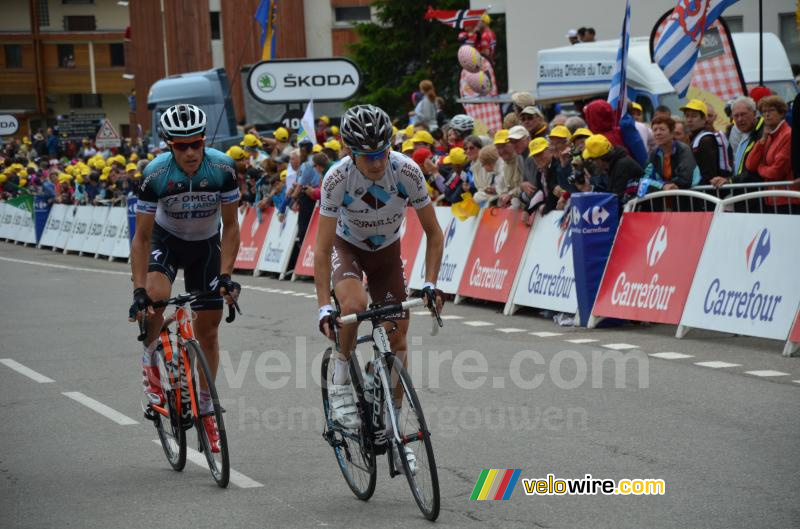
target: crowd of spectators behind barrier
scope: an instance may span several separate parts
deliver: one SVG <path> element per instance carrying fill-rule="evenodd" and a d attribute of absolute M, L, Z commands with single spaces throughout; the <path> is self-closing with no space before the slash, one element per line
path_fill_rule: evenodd
<path fill-rule="evenodd" d="M 568 209 L 570 195 L 579 192 L 608 192 L 617 195 L 620 204 L 658 190 L 683 189 L 705 185 L 714 187 L 719 197 L 745 191 L 726 187 L 730 183 L 763 184 L 794 180 L 791 164 L 791 132 L 787 102 L 761 87 L 728 103 L 728 127 L 716 130 L 714 109 L 699 100 L 690 100 L 681 109 L 682 115 L 673 115 L 668 107 L 657 107 L 649 124 L 645 123 L 642 106 L 631 102 L 627 126 L 620 127 L 608 102 L 599 99 L 579 107 L 580 112 L 556 113 L 549 121 L 530 93 L 514 92 L 500 131 L 480 131 L 466 114 L 444 118 L 432 82 L 420 82 L 421 99 L 406 128 L 396 129 L 392 146 L 415 161 L 425 177 L 430 195 L 438 205 L 470 204 L 469 212 L 487 206 L 521 209 L 521 221 L 531 224 L 537 210 L 547 211 Z M 97 149 L 91 140 L 63 141 L 53 129 L 39 130 L 31 138 L 9 139 L 3 146 L 0 173 L 0 195 L 4 200 L 23 194 L 40 194 L 53 204 L 121 204 L 130 193 L 136 193 L 144 166 L 168 147 L 163 143 L 148 148 L 140 139 L 125 139 L 119 148 Z M 330 167 L 349 153 L 329 117 L 321 116 L 314 134 L 317 144 L 297 140 L 295 133 L 282 127 L 263 135 L 253 125 L 244 125 L 242 142 L 226 152 L 234 160 L 241 193 L 241 207 L 258 207 L 259 214 L 273 206 L 282 220 L 288 209 L 298 212 L 299 240 L 303 238 L 319 196 L 322 179 Z M 800 213 L 799 202 L 786 197 L 747 200 L 735 206 L 740 210 L 785 213 Z M 694 207 L 688 200 L 671 200 L 657 206 L 662 210 Z M 799 189 L 797 179 L 790 188 Z"/>

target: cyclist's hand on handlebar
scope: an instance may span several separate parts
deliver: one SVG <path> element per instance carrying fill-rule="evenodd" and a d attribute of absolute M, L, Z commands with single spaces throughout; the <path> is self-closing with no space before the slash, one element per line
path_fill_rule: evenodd
<path fill-rule="evenodd" d="M 335 340 L 335 338 L 332 326 L 335 324 L 333 320 L 334 310 L 331 305 L 325 305 L 319 309 L 319 329 L 321 333 L 331 340 Z"/>
<path fill-rule="evenodd" d="M 230 305 L 237 299 L 242 287 L 239 283 L 232 280 L 230 274 L 221 274 L 219 277 L 220 294 L 224 297 L 227 304 Z"/>
<path fill-rule="evenodd" d="M 147 310 L 149 314 L 153 314 L 152 301 L 148 295 L 146 289 L 141 287 L 135 289 L 133 293 L 133 302 L 129 310 L 129 321 L 136 321 L 141 311 Z"/>
<path fill-rule="evenodd" d="M 436 313 L 441 313 L 444 305 L 444 293 L 439 289 L 437 289 L 432 283 L 427 283 L 422 287 L 421 296 L 424 299 L 426 308 L 433 310 L 434 304 L 435 302 L 435 309 Z"/>

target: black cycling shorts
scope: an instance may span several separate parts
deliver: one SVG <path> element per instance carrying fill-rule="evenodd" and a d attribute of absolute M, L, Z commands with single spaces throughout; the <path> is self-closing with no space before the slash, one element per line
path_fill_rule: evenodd
<path fill-rule="evenodd" d="M 152 232 L 148 272 L 160 272 L 167 276 L 170 283 L 174 283 L 178 268 L 184 268 L 184 280 L 186 292 L 203 292 L 218 289 L 221 262 L 220 239 L 219 233 L 208 239 L 197 241 L 187 241 L 176 237 L 169 233 L 155 223 Z M 221 296 L 200 299 L 191 303 L 192 310 L 221 310 L 223 306 L 223 300 Z"/>

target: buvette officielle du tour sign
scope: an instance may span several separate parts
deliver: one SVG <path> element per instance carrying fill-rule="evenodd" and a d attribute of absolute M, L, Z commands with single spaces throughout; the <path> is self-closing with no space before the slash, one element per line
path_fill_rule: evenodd
<path fill-rule="evenodd" d="M 360 73 L 354 62 L 341 58 L 329 59 L 285 60 L 262 61 L 254 65 L 249 72 L 248 87 L 254 98 L 263 103 L 278 103 L 313 100 L 318 101 L 343 101 L 352 97 L 359 88 L 361 81 Z"/>

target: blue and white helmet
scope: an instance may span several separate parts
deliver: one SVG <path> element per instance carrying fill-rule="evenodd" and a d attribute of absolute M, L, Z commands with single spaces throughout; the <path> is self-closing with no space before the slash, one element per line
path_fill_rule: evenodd
<path fill-rule="evenodd" d="M 206 129 L 206 115 L 204 111 L 195 105 L 189 104 L 179 104 L 170 107 L 163 112 L 159 121 L 162 136 L 166 139 L 170 139 L 174 137 L 187 137 L 205 133 Z"/>

